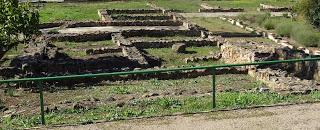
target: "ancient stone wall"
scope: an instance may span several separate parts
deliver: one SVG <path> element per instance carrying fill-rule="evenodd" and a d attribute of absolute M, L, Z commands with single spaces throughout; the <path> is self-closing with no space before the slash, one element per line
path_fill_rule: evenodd
<path fill-rule="evenodd" d="M 112 9 L 110 10 L 100 10 L 100 12 L 105 12 L 110 15 L 113 14 L 143 14 L 158 13 L 163 13 L 163 11 L 162 10 L 150 9 L 123 9 L 125 10 L 117 9 Z"/>
<path fill-rule="evenodd" d="M 231 64 L 238 63 L 246 63 L 260 61 L 272 60 L 276 60 L 278 57 L 277 53 L 276 55 L 276 50 L 279 49 L 283 49 L 282 47 L 276 44 L 257 43 L 251 42 L 247 43 L 243 42 L 241 43 L 224 43 L 221 47 L 221 49 L 222 57 L 226 64 L 227 63 L 233 63 Z"/>
<path fill-rule="evenodd" d="M 76 33 L 72 33 L 54 34 L 46 34 L 45 37 L 46 37 L 45 39 L 52 41 L 64 41 L 77 42 L 94 41 L 110 40 L 111 38 L 111 32 L 92 32 L 90 33 L 81 33 L 83 34 Z"/>
<path fill-rule="evenodd" d="M 135 20 L 131 21 L 97 21 L 93 21 L 75 22 L 68 22 L 62 26 L 65 28 L 69 28 L 84 27 L 91 27 L 108 26 L 182 26 L 183 24 L 183 22 L 171 20 L 143 20 L 141 21 L 137 20 L 133 21 Z"/>
<path fill-rule="evenodd" d="M 258 11 L 262 11 L 277 12 L 288 12 L 292 11 L 292 8 L 288 7 L 280 7 L 263 4 L 260 4 L 260 8 L 259 6 Z"/>
<path fill-rule="evenodd" d="M 141 16 L 125 15 L 120 15 L 114 16 L 115 15 L 111 16 L 112 20 L 128 20 L 126 21 L 131 20 L 171 20 L 172 18 L 172 16 L 160 15 L 149 15 Z"/>
<path fill-rule="evenodd" d="M 207 46 L 217 46 L 217 42 L 216 41 L 212 41 L 209 39 L 194 39 L 192 40 L 167 40 L 149 41 L 133 41 L 132 43 L 135 47 L 143 49 L 152 48 L 169 48 L 173 45 L 177 43 L 184 43 L 189 47 L 194 46 L 198 47 Z"/>
<path fill-rule="evenodd" d="M 175 36 L 181 36 L 196 37 L 200 37 L 201 35 L 201 31 L 195 30 L 126 30 L 121 32 L 123 36 L 127 38 L 128 37 L 158 37 Z"/>
<path fill-rule="evenodd" d="M 204 3 L 200 5 L 201 7 L 199 10 L 199 12 L 213 12 L 211 13 L 218 12 L 244 12 L 244 9 L 242 8 L 236 8 L 224 9 L 220 7 L 212 7 L 205 3 Z"/>

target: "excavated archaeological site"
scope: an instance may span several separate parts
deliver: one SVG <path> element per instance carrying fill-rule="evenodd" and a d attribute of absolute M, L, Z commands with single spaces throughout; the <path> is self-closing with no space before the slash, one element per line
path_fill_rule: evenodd
<path fill-rule="evenodd" d="M 314 51 L 309 48 L 298 47 L 288 38 L 279 36 L 231 16 L 206 18 L 190 17 L 178 10 L 169 10 L 158 7 L 154 4 L 148 3 L 149 8 L 143 9 L 101 9 L 97 10 L 98 21 L 63 21 L 40 24 L 41 35 L 33 38 L 30 43 L 17 49 L 23 51 L 11 53 L 4 59 L 0 59 L 0 79 L 14 79 L 105 73 L 167 69 L 228 64 L 234 64 L 266 61 L 296 59 L 315 57 L 319 56 L 320 51 Z M 110 121 L 134 117 L 149 117 L 167 115 L 175 113 L 194 113 L 212 110 L 212 98 L 214 91 L 217 98 L 216 110 L 225 109 L 244 108 L 248 106 L 271 105 L 282 103 L 293 103 L 320 100 L 316 92 L 320 89 L 320 64 L 315 61 L 288 63 L 265 65 L 218 68 L 215 72 L 215 88 L 212 87 L 212 69 L 204 69 L 183 71 L 113 76 L 94 78 L 61 80 L 44 82 L 43 85 L 45 116 L 48 125 L 88 123 L 98 120 Z M 35 82 L 2 84 L 0 99 L 0 130 L 3 122 L 9 128 L 38 126 L 40 118 L 39 89 Z M 242 13 L 248 10 L 240 8 L 212 7 L 208 4 L 201 4 L 194 14 L 211 15 L 217 12 L 226 13 Z M 292 10 L 286 7 L 275 7 L 261 4 L 258 10 L 277 12 Z"/>
<path fill-rule="evenodd" d="M 215 47 L 220 49 L 205 56 L 193 56 L 182 59 L 175 59 L 185 63 L 195 63 L 205 61 L 219 61 L 222 63 L 230 64 L 274 60 L 280 60 L 311 57 L 311 55 L 304 52 L 282 44 L 256 43 L 258 42 L 245 41 L 231 42 L 223 38 L 226 37 L 262 37 L 266 34 L 247 27 L 242 28 L 252 30 L 252 34 L 226 34 L 224 33 L 216 34 L 187 20 L 177 13 L 161 9 L 150 9 L 120 10 L 115 9 L 111 10 L 99 10 L 100 21 L 67 22 L 47 23 L 40 25 L 44 34 L 40 37 L 36 38 L 30 46 L 24 49 L 24 54 L 17 57 L 11 62 L 10 66 L 2 69 L 6 73 L 1 73 L 1 77 L 8 78 L 17 77 L 21 78 L 26 77 L 53 76 L 108 72 L 115 72 L 148 69 L 161 69 L 177 67 L 185 67 L 189 66 L 165 66 L 165 60 L 159 57 L 148 53 L 147 49 L 169 48 L 173 53 L 185 54 L 189 53 L 185 48 L 194 47 Z M 218 69 L 216 74 L 247 74 L 264 83 L 273 91 L 305 92 L 320 89 L 317 81 L 319 76 L 318 65 L 316 62 L 305 62 L 303 63 L 270 65 Z M 114 81 L 118 80 L 151 79 L 155 78 L 162 79 L 173 79 L 194 78 L 200 76 L 210 75 L 210 70 L 198 70 L 194 71 L 174 72 L 157 74 L 132 75 L 123 77 L 116 76 L 102 79 L 90 79 L 65 83 L 61 84 L 68 84 L 91 82 L 98 82 L 104 80 L 110 80 Z M 239 23 L 231 19 L 228 21 L 242 27 Z M 204 10 L 215 9 L 201 5 Z M 243 11 L 240 9 L 235 9 L 235 11 Z M 65 46 L 72 43 L 72 46 Z M 225 17 L 220 19 L 227 20 Z M 85 45 L 92 42 L 89 46 Z M 62 82 L 55 82 L 58 84 Z"/>

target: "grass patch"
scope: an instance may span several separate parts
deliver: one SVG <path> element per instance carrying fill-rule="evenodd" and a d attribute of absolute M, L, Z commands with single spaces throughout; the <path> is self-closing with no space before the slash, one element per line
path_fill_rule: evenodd
<path fill-rule="evenodd" d="M 129 102 L 125 106 L 121 107 L 117 107 L 113 105 L 100 106 L 96 109 L 88 110 L 65 110 L 60 112 L 54 113 L 50 113 L 46 115 L 47 125 L 63 124 L 74 124 L 86 122 L 91 122 L 97 120 L 105 120 L 109 121 L 111 120 L 128 119 L 134 117 L 146 117 L 164 115 L 168 115 L 173 114 L 179 112 L 187 113 L 196 112 L 207 111 L 211 110 L 212 100 L 212 96 L 196 97 L 191 96 L 186 98 L 175 98 L 165 97 L 153 99 L 149 99 L 141 100 L 137 99 Z M 294 103 L 312 101 L 320 101 L 320 92 L 313 92 L 307 95 L 281 95 L 273 93 L 262 93 L 248 92 L 244 93 L 234 92 L 225 92 L 223 93 L 217 93 L 217 109 L 236 108 L 242 108 L 250 106 L 261 105 L 266 105 L 282 103 Z M 24 116 L 17 116 L 13 118 L 4 118 L 3 123 L 5 129 L 20 128 L 24 128 L 36 126 L 39 124 L 39 115 L 26 117 Z"/>
<path fill-rule="evenodd" d="M 206 3 L 212 6 L 212 7 L 219 6 L 223 8 L 243 8 L 247 11 L 256 11 L 256 10 L 259 6 L 260 3 L 269 4 L 279 6 L 293 6 L 296 2 L 296 0 L 210 0 L 206 1 L 198 0 L 157 0 L 153 1 L 155 4 L 166 9 L 176 9 L 181 10 L 185 12 L 198 12 L 201 3 Z"/>
<path fill-rule="evenodd" d="M 209 1 L 205 1 L 205 2 L 214 7 L 215 6 L 219 6 L 225 8 L 243 8 L 247 11 L 256 11 L 256 10 L 259 6 L 261 3 L 266 4 L 268 4 L 276 6 L 283 6 L 285 7 L 292 6 L 297 2 L 294 0 L 211 0 Z"/>
<path fill-rule="evenodd" d="M 209 55 L 210 52 L 219 52 L 220 49 L 217 47 L 211 47 L 207 46 L 209 47 L 190 47 L 186 49 L 188 53 L 184 54 L 178 54 L 174 52 L 173 52 L 171 48 L 151 49 L 144 49 L 151 55 L 160 57 L 163 61 L 163 65 L 167 67 L 173 66 L 177 67 L 182 66 L 190 66 L 207 65 L 220 64 L 223 62 L 219 61 L 212 61 L 193 63 L 186 63 L 185 64 L 184 59 L 187 58 L 194 56 L 204 56 Z"/>
<path fill-rule="evenodd" d="M 46 3 L 44 7 L 40 9 L 40 21 L 41 23 L 58 21 L 63 20 L 83 21 L 84 20 L 99 20 L 99 15 L 98 17 L 97 11 L 101 9 L 137 9 L 141 8 L 145 9 L 149 8 L 146 4 L 146 2 L 142 0 L 138 1 L 134 1 L 118 2 L 90 2 L 70 3 Z"/>
<path fill-rule="evenodd" d="M 87 55 L 85 51 L 86 49 L 91 48 L 98 48 L 103 47 L 116 45 L 111 41 L 113 40 L 107 40 L 105 41 L 100 41 L 78 42 L 54 42 L 53 44 L 59 48 L 62 48 L 67 55 L 71 57 L 83 57 Z"/>
<path fill-rule="evenodd" d="M 231 24 L 219 19 L 220 18 L 191 18 L 188 20 L 190 20 L 195 23 L 199 25 L 208 29 L 209 31 L 214 32 L 224 32 L 235 33 L 233 32 L 240 33 L 250 33 L 243 29 L 236 27 L 233 25 L 231 25 Z"/>

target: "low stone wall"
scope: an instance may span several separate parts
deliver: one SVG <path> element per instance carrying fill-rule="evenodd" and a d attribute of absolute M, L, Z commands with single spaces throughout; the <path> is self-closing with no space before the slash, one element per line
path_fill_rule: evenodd
<path fill-rule="evenodd" d="M 258 11 L 262 11 L 275 12 L 288 12 L 292 11 L 292 8 L 288 7 L 280 7 L 263 4 L 260 4 L 260 8 L 259 6 Z"/>
<path fill-rule="evenodd" d="M 213 12 L 211 13 L 218 12 L 244 12 L 244 9 L 242 8 L 236 8 L 224 9 L 220 7 L 215 7 L 217 8 L 212 7 L 207 4 L 204 3 L 200 5 L 201 7 L 199 10 L 199 12 Z"/>
<path fill-rule="evenodd" d="M 94 41 L 110 40 L 111 38 L 111 32 L 92 32 L 90 33 L 85 33 L 81 34 L 77 33 L 72 33 L 54 34 L 46 34 L 45 37 L 46 37 L 45 39 L 52 41 L 64 41 L 77 42 Z"/>
<path fill-rule="evenodd" d="M 201 36 L 201 32 L 197 30 L 126 30 L 121 32 L 122 34 L 125 38 L 132 37 L 158 37 L 175 36 L 182 36 L 195 37 L 199 37 Z"/>
<path fill-rule="evenodd" d="M 118 21 L 129 20 L 169 20 L 173 19 L 172 16 L 162 15 L 151 15 L 139 16 L 123 15 L 119 15 L 115 16 L 111 16 L 112 20 Z"/>
<path fill-rule="evenodd" d="M 207 46 L 217 46 L 217 41 L 212 41 L 209 39 L 196 39 L 192 40 L 167 40 L 149 41 L 135 41 L 131 43 L 136 47 L 141 49 L 154 48 L 169 48 L 173 45 L 177 43 L 184 43 L 189 47 L 194 46 L 198 47 Z"/>
<path fill-rule="evenodd" d="M 262 34 L 250 33 L 237 33 L 223 32 L 220 32 L 216 33 L 212 33 L 215 35 L 221 36 L 226 38 L 231 37 L 262 37 L 263 35 Z"/>
<path fill-rule="evenodd" d="M 25 76 L 41 76 L 56 75 L 77 74 L 92 73 L 107 72 L 111 72 L 116 71 L 122 68 L 144 68 L 140 64 L 131 60 L 126 57 L 116 56 L 106 56 L 104 57 L 97 57 L 90 59 L 61 59 L 47 60 L 41 59 L 43 60 L 28 58 L 28 61 L 21 61 L 19 62 L 21 66 L 19 67 L 23 67 L 23 69 Z"/>
<path fill-rule="evenodd" d="M 247 63 L 261 61 L 273 60 L 277 60 L 278 59 L 280 54 L 276 53 L 280 50 L 284 50 L 285 53 L 286 48 L 283 47 L 279 45 L 275 44 L 259 43 L 251 42 L 245 43 L 247 42 L 243 42 L 241 43 L 226 43 L 221 46 L 221 51 L 223 60 L 227 63 L 232 63 L 230 64 L 239 63 Z"/>
<path fill-rule="evenodd" d="M 135 47 L 123 47 L 122 50 L 124 56 L 128 57 L 128 59 L 138 62 L 139 64 L 145 66 L 146 68 L 149 64 L 146 59 L 140 51 Z"/>
<path fill-rule="evenodd" d="M 99 11 L 101 12 L 105 12 L 110 15 L 113 14 L 143 14 L 158 13 L 163 13 L 163 11 L 159 9 L 125 9 L 123 10 L 119 9 L 115 9 L 107 10 L 103 9 Z"/>
<path fill-rule="evenodd" d="M 63 25 L 63 27 L 68 28 L 85 27 L 91 27 L 108 26 L 182 26 L 183 24 L 183 23 L 179 21 L 167 20 L 143 20 L 141 21 L 105 21 L 93 21 L 75 22 L 67 22 L 67 23 Z"/>
<path fill-rule="evenodd" d="M 57 86 L 62 85 L 72 85 L 80 83 L 94 83 L 104 81 L 117 81 L 136 80 L 145 80 L 156 79 L 163 80 L 176 79 L 195 78 L 202 76 L 205 76 L 212 75 L 212 71 L 209 69 L 205 70 L 196 70 L 188 71 L 172 72 L 168 72 L 153 74 L 135 74 L 124 76 L 112 76 L 101 78 L 93 78 L 95 79 L 90 78 L 78 80 L 58 81 L 53 81 L 51 82 Z M 231 68 L 218 68 L 216 71 L 216 75 L 229 74 L 248 74 L 248 69 L 235 68 L 233 67 Z M 147 69 L 150 70 L 156 70 L 154 69 Z"/>
<path fill-rule="evenodd" d="M 59 27 L 65 24 L 67 22 L 65 21 L 61 21 L 59 22 L 55 22 L 47 23 L 43 23 L 39 24 L 39 29 L 51 28 L 58 27 Z"/>

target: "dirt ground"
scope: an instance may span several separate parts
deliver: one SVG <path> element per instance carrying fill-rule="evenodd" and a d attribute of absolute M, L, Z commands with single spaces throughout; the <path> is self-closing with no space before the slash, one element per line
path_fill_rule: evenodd
<path fill-rule="evenodd" d="M 157 118 L 141 119 L 137 119 L 124 121 L 110 122 L 86 125 L 78 126 L 74 126 L 51 128 L 53 130 L 107 130 L 111 129 L 124 130 L 192 130 L 197 129 L 201 130 L 224 129 L 222 130 L 229 129 L 273 129 L 307 129 L 320 130 L 320 103 L 316 103 L 314 104 L 307 104 L 284 106 L 270 107 L 250 109 L 234 110 L 230 111 L 218 112 L 213 112 L 200 114 L 188 115 L 165 117 Z"/>

